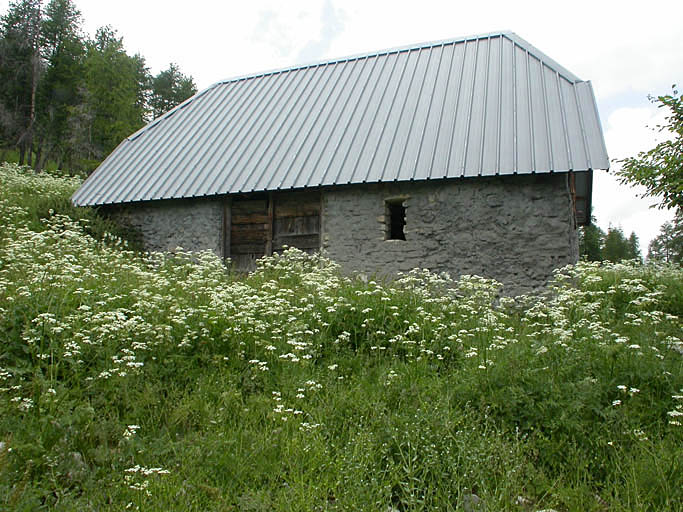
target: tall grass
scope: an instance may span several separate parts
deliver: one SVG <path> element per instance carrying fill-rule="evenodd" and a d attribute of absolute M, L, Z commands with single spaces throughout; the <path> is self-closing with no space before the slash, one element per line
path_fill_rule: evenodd
<path fill-rule="evenodd" d="M 0 306 L 0 503 L 5 509 L 274 510 L 463 510 L 475 494 L 489 510 L 676 510 L 683 500 L 682 440 L 683 390 L 681 327 L 683 272 L 676 267 L 583 263 L 560 270 L 548 295 L 499 298 L 500 284 L 475 276 L 452 278 L 417 269 L 391 282 L 362 280 L 342 275 L 333 261 L 292 250 L 262 261 L 249 277 L 236 277 L 211 253 L 146 254 L 131 250 L 121 241 L 91 228 L 100 221 L 95 212 L 41 207 L 62 204 L 78 184 L 77 180 L 38 175 L 7 165 L 0 168 Z"/>

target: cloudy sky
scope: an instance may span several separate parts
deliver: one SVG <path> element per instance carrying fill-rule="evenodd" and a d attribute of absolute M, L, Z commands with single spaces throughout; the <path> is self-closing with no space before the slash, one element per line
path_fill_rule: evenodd
<path fill-rule="evenodd" d="M 185 0 L 74 0 L 83 14 L 85 31 L 92 35 L 98 26 L 109 24 L 119 32 L 129 53 L 142 53 L 154 74 L 167 67 L 170 62 L 176 62 L 184 73 L 192 75 L 200 89 L 226 78 L 298 64 L 418 43 L 502 30 L 512 30 L 578 76 L 592 82 L 597 99 L 610 158 L 623 158 L 654 146 L 657 134 L 652 128 L 663 121 L 663 112 L 649 102 L 646 96 L 670 93 L 672 84 L 683 84 L 683 1 L 575 0 L 571 2 L 474 0 L 422 0 L 418 2 L 371 0 L 256 0 L 245 1 Z M 672 218 L 672 212 L 650 209 L 651 202 L 637 198 L 633 188 L 619 185 L 611 173 L 595 172 L 593 204 L 598 223 L 605 231 L 609 225 L 621 226 L 627 236 L 635 230 L 644 252 L 664 221 Z M 0 6 L 5 13 L 8 1 L 1 0 Z"/>

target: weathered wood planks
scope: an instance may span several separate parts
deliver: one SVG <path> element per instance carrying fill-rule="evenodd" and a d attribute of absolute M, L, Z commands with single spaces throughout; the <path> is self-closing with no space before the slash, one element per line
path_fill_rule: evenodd
<path fill-rule="evenodd" d="M 235 268 L 244 271 L 254 269 L 255 260 L 262 256 L 282 251 L 285 246 L 298 248 L 307 252 L 314 252 L 320 248 L 320 230 L 321 197 L 319 191 L 306 192 L 290 192 L 272 193 L 258 197 L 235 197 L 230 199 L 229 218 L 226 212 L 226 239 L 226 248 L 229 247 L 229 255 Z"/>

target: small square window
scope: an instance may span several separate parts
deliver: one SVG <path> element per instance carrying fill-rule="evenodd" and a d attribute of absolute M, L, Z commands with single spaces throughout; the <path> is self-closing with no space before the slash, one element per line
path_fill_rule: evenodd
<path fill-rule="evenodd" d="M 399 199 L 395 200 L 386 200 L 386 212 L 385 216 L 386 222 L 386 240 L 406 240 L 404 231 L 404 227 L 406 224 L 406 208 L 403 199 Z"/>

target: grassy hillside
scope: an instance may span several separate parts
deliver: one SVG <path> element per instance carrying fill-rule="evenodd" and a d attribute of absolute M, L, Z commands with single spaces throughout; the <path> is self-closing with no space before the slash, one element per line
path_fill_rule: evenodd
<path fill-rule="evenodd" d="M 105 232 L 110 226 L 89 209 L 74 211 L 67 202 L 78 181 L 42 175 L 7 165 L 0 167 L 0 475 L 0 510 L 205 510 L 368 511 L 473 510 L 478 497 L 489 510 L 680 510 L 683 499 L 683 353 L 680 318 L 683 312 L 683 270 L 671 267 L 581 264 L 561 270 L 549 295 L 497 299 L 500 284 L 478 277 L 450 278 L 417 269 L 393 282 L 366 281 L 342 276 L 333 262 L 294 251 L 261 261 L 258 270 L 246 278 L 233 277 L 212 254 L 139 254 Z"/>

